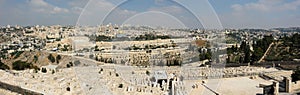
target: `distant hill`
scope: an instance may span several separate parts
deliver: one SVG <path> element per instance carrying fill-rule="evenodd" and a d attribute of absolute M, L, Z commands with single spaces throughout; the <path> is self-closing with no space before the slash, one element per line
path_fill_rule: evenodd
<path fill-rule="evenodd" d="M 300 27 L 291 27 L 289 28 L 273 28 L 274 30 L 278 30 L 282 32 L 300 32 Z"/>
<path fill-rule="evenodd" d="M 13 67 L 13 63 L 18 62 L 23 62 L 31 64 L 38 67 L 45 66 L 50 64 L 54 65 L 58 65 L 59 68 L 63 68 L 67 66 L 68 63 L 73 61 L 75 59 L 71 57 L 73 56 L 60 55 L 59 61 L 57 63 L 57 58 L 58 54 L 54 53 L 50 53 L 41 51 L 31 51 L 33 52 L 28 51 L 24 51 L 13 55 L 13 54 L 7 59 L 2 60 L 3 63 L 10 67 L 11 70 Z M 51 62 L 48 58 L 48 57 L 50 54 L 55 58 L 55 62 Z"/>

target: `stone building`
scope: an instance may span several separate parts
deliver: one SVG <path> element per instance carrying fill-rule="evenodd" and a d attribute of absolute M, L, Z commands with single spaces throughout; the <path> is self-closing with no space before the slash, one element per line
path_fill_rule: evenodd
<path fill-rule="evenodd" d="M 149 55 L 145 52 L 132 52 L 134 53 L 130 53 L 129 58 L 130 56 L 129 62 L 131 65 L 136 66 L 150 66 L 149 57 Z"/>
<path fill-rule="evenodd" d="M 180 66 L 182 63 L 182 59 L 179 52 L 168 52 L 164 54 L 166 59 L 166 65 L 169 66 Z"/>

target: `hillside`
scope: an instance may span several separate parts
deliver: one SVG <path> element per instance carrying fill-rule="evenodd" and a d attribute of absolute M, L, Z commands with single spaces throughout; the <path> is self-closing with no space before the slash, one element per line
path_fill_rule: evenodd
<path fill-rule="evenodd" d="M 42 66 L 46 66 L 51 64 L 52 65 L 58 65 L 58 68 L 65 68 L 68 66 L 66 65 L 71 63 L 77 66 L 85 65 L 87 64 L 80 64 L 83 63 L 90 63 L 86 61 L 88 60 L 82 60 L 86 58 L 83 58 L 79 59 L 79 57 L 75 56 L 64 55 L 60 55 L 56 53 L 52 53 L 41 51 L 31 51 L 33 52 L 27 51 L 23 51 L 25 52 L 18 52 L 10 54 L 10 55 L 7 59 L 1 60 L 4 64 L 5 64 L 11 69 L 13 69 L 13 63 L 17 62 L 21 62 L 25 63 L 32 64 L 32 66 L 35 66 L 40 68 Z M 53 61 L 49 60 L 49 56 L 51 56 L 52 54 L 52 60 Z M 96 63 L 94 62 L 89 62 L 92 63 Z M 59 56 L 61 57 L 58 57 Z"/>

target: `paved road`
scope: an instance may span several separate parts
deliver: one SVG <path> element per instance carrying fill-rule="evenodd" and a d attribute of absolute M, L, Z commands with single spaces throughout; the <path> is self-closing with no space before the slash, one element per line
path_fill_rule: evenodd
<path fill-rule="evenodd" d="M 265 53 L 264 54 L 258 62 L 259 63 L 261 63 L 270 50 L 272 46 L 274 43 L 272 42 L 269 46 Z"/>

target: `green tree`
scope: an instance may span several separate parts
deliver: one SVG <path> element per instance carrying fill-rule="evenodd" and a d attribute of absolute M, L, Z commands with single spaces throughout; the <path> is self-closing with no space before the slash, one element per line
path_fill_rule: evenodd
<path fill-rule="evenodd" d="M 210 52 L 206 52 L 205 55 L 205 59 L 211 59 L 212 57 L 212 53 Z"/>
<path fill-rule="evenodd" d="M 147 69 L 146 73 L 149 77 L 150 73 Z"/>
<path fill-rule="evenodd" d="M 123 88 L 123 84 L 119 84 L 118 88 Z"/>
<path fill-rule="evenodd" d="M 40 70 L 44 73 L 47 73 L 47 69 L 46 68 L 42 68 L 42 70 Z"/>
<path fill-rule="evenodd" d="M 70 91 L 70 87 L 67 87 L 66 90 L 69 91 Z"/>
<path fill-rule="evenodd" d="M 293 83 L 294 82 L 300 80 L 300 68 L 298 66 L 298 69 L 294 71 L 295 72 L 291 75 Z"/>
<path fill-rule="evenodd" d="M 74 66 L 73 65 L 72 61 L 71 63 L 70 61 L 66 66 L 67 66 L 67 68 Z"/>
<path fill-rule="evenodd" d="M 9 67 L 5 64 L 0 61 L 0 69 L 5 70 L 9 69 Z"/>
<path fill-rule="evenodd" d="M 61 47 L 61 46 L 60 42 L 57 46 L 57 48 Z"/>
<path fill-rule="evenodd" d="M 29 69 L 33 66 L 32 65 L 31 63 L 27 63 L 19 60 L 15 62 L 11 65 L 13 65 L 13 69 L 16 70 L 22 70 Z"/>
<path fill-rule="evenodd" d="M 245 53 L 244 62 L 245 63 L 251 62 L 250 61 L 251 57 L 250 54 L 251 50 L 250 52 L 250 46 L 248 45 L 246 45 L 244 52 Z"/>
<path fill-rule="evenodd" d="M 240 46 L 240 51 L 244 51 L 245 50 L 247 45 L 245 41 L 242 41 L 241 45 Z"/>
<path fill-rule="evenodd" d="M 264 38 L 256 41 L 254 43 L 256 44 L 253 44 L 253 47 L 254 51 L 251 57 L 252 58 L 252 62 L 257 61 L 261 58 L 269 46 L 274 40 L 273 36 L 264 36 Z"/>
<path fill-rule="evenodd" d="M 55 57 L 51 54 L 49 54 L 48 59 L 50 61 L 53 63 L 55 62 Z"/>
<path fill-rule="evenodd" d="M 94 52 L 95 51 L 101 51 L 99 49 L 99 45 L 98 47 L 96 44 Z"/>
<path fill-rule="evenodd" d="M 38 60 L 38 56 L 36 55 L 34 55 L 34 62 L 37 62 Z"/>
<path fill-rule="evenodd" d="M 61 59 L 61 55 L 57 55 L 56 58 L 56 63 L 58 64 Z"/>
<path fill-rule="evenodd" d="M 18 59 L 16 58 L 20 57 L 20 55 L 25 51 L 16 51 L 10 54 L 13 56 L 14 54 L 14 59 Z"/>

